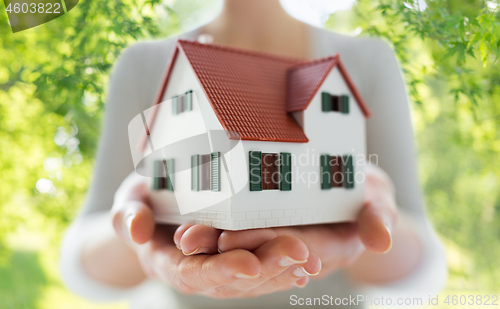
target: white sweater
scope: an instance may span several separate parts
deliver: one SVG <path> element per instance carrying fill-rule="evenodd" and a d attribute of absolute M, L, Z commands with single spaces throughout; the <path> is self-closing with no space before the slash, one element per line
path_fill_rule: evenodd
<path fill-rule="evenodd" d="M 311 281 L 305 289 L 294 289 L 257 298 L 226 300 L 216 300 L 201 296 L 186 296 L 178 293 L 160 282 L 148 280 L 139 286 L 131 289 L 122 289 L 105 285 L 94 280 L 85 273 L 81 265 L 81 251 L 87 239 L 102 232 L 103 228 L 112 229 L 109 215 L 115 192 L 123 180 L 134 170 L 128 142 L 128 126 L 130 119 L 151 106 L 177 37 L 159 41 L 138 43 L 126 49 L 114 67 L 108 92 L 105 121 L 98 151 L 94 175 L 87 199 L 79 215 L 67 233 L 62 246 L 61 271 L 67 286 L 76 293 L 95 300 L 110 301 L 128 299 L 132 308 L 275 308 L 290 307 L 290 297 L 320 297 L 327 295 L 342 298 L 361 294 L 373 297 L 381 296 L 394 298 L 421 296 L 425 305 L 428 295 L 439 292 L 446 279 L 446 267 L 444 251 L 425 215 L 417 177 L 415 152 L 408 99 L 400 69 L 393 52 L 387 44 L 377 39 L 362 39 L 349 37 L 310 27 L 311 50 L 313 59 L 340 53 L 343 62 L 373 115 L 367 122 L 367 132 L 368 154 L 378 154 L 378 165 L 387 172 L 395 183 L 399 208 L 411 219 L 421 237 L 424 247 L 423 259 L 417 270 L 405 279 L 387 286 L 371 287 L 356 287 L 339 272 L 321 281 Z M 179 36 L 185 39 L 196 39 L 199 34 L 197 30 Z M 362 308 L 366 303 L 345 306 L 349 308 Z"/>

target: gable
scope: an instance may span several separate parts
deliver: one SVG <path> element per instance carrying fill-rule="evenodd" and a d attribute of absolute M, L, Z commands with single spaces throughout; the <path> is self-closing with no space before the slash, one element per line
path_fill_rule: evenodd
<path fill-rule="evenodd" d="M 342 63 L 338 54 L 335 56 L 321 59 L 304 64 L 302 64 L 290 69 L 287 77 L 288 81 L 287 95 L 288 95 L 286 108 L 287 112 L 291 112 L 304 111 L 309 105 L 323 83 L 325 79 L 335 66 L 338 69 L 343 79 L 347 85 L 357 104 L 359 106 L 365 117 L 369 117 L 370 113 L 363 99 L 351 79 Z"/>
<path fill-rule="evenodd" d="M 328 74 L 332 69 L 334 65 L 338 62 L 338 56 L 326 58 L 300 65 L 290 69 L 287 76 L 287 97 L 286 112 L 293 112 L 305 110 L 318 90 Z"/>

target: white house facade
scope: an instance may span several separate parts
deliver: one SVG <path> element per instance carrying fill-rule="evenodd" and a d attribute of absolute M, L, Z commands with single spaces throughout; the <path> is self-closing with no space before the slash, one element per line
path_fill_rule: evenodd
<path fill-rule="evenodd" d="M 230 230 L 348 221 L 355 219 L 364 199 L 364 169 L 366 151 L 366 118 L 369 113 L 337 56 L 314 62 L 302 62 L 284 59 L 279 70 L 288 67 L 282 81 L 276 82 L 278 74 L 264 84 L 257 77 L 270 66 L 267 62 L 280 60 L 261 54 L 185 41 L 180 41 L 168 70 L 156 105 L 143 113 L 148 134 L 141 145 L 145 158 L 145 169 L 153 172 L 151 179 L 151 199 L 157 221 L 178 224 L 189 222 Z M 260 72 L 245 74 L 245 67 L 232 73 L 236 77 L 225 85 L 226 75 L 209 76 L 219 52 L 223 58 L 232 53 L 249 59 L 232 59 L 238 63 L 263 58 Z M 269 105 L 269 113 L 262 118 L 262 123 L 246 124 L 264 114 Z M 305 94 L 297 93 L 296 83 L 304 83 Z M 275 108 L 274 100 L 283 107 L 283 115 Z M 268 122 L 271 129 L 260 132 L 258 125 L 266 126 Z M 259 96 L 254 93 L 262 89 L 263 103 L 258 102 Z M 207 59 L 201 68 L 199 64 L 206 52 Z M 289 103 L 294 96 L 301 97 L 296 103 Z M 233 82 L 235 86 L 240 92 L 229 89 Z M 304 70 L 299 72 L 294 76 L 294 70 Z M 250 88 L 247 93 L 243 84 Z M 273 123 L 275 113 L 277 123 Z"/>

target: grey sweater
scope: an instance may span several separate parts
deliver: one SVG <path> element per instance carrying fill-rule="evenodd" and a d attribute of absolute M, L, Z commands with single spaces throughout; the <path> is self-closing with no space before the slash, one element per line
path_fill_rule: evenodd
<path fill-rule="evenodd" d="M 121 183 L 134 169 L 130 152 L 128 137 L 128 124 L 133 117 L 151 106 L 175 44 L 177 37 L 159 41 L 138 43 L 126 49 L 114 67 L 109 88 L 105 119 L 93 178 L 87 199 L 79 215 L 66 235 L 62 248 L 61 265 L 63 278 L 70 289 L 83 296 L 98 300 L 111 300 L 128 299 L 132 308 L 276 308 L 288 307 L 315 298 L 324 304 L 337 298 L 344 303 L 335 307 L 360 308 L 371 302 L 353 302 L 352 298 L 383 297 L 403 298 L 418 295 L 427 295 L 437 292 L 446 279 L 446 268 L 443 249 L 425 216 L 416 170 L 416 159 L 408 98 L 400 69 L 393 52 L 387 44 L 377 39 L 359 39 L 329 32 L 321 29 L 310 27 L 311 58 L 324 57 L 339 53 L 344 64 L 368 105 L 373 116 L 367 121 L 368 154 L 377 154 L 379 166 L 389 174 L 396 186 L 397 202 L 401 212 L 405 213 L 415 225 L 424 245 L 424 258 L 415 273 L 401 281 L 382 287 L 357 287 L 339 272 L 321 281 L 312 280 L 306 288 L 286 291 L 250 299 L 218 300 L 200 296 L 187 296 L 179 294 L 161 283 L 151 280 L 133 289 L 121 289 L 104 285 L 93 280 L 85 274 L 80 264 L 81 248 L 89 236 L 111 227 L 109 216 L 114 194 Z M 183 34 L 180 38 L 195 40 L 199 34 L 197 30 Z"/>

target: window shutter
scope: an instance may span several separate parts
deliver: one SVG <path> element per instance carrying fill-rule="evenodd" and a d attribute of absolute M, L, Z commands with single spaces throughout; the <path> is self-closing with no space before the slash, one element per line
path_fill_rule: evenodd
<path fill-rule="evenodd" d="M 322 110 L 323 112 L 327 112 L 331 111 L 332 103 L 331 96 L 330 94 L 326 92 L 322 92 Z"/>
<path fill-rule="evenodd" d="M 178 108 L 178 96 L 174 96 L 172 99 L 172 113 L 173 115 L 177 115 L 179 113 Z"/>
<path fill-rule="evenodd" d="M 249 154 L 249 175 L 250 187 L 250 191 L 262 191 L 262 152 L 260 151 L 250 151 Z"/>
<path fill-rule="evenodd" d="M 164 170 L 164 165 L 163 160 L 155 160 L 153 164 L 153 190 L 158 190 L 165 189 L 166 187 L 166 180 Z"/>
<path fill-rule="evenodd" d="M 340 97 L 341 105 L 341 112 L 344 114 L 348 114 L 349 112 L 349 96 L 347 95 L 343 95 Z"/>
<path fill-rule="evenodd" d="M 326 190 L 331 188 L 331 174 L 330 159 L 330 155 L 325 154 L 320 156 L 320 170 L 321 176 L 320 174 L 321 184 L 321 188 L 322 190 Z"/>
<path fill-rule="evenodd" d="M 211 154 L 211 177 L 210 190 L 213 191 L 220 191 L 220 152 L 214 152 L 212 153 Z"/>
<path fill-rule="evenodd" d="M 169 159 L 165 161 L 167 175 L 166 180 L 166 189 L 170 191 L 174 191 L 174 185 L 173 187 L 174 177 L 174 159 Z"/>
<path fill-rule="evenodd" d="M 354 188 L 354 173 L 353 160 L 353 156 L 351 155 L 344 155 L 343 157 L 344 171 L 344 186 L 346 189 L 350 189 Z"/>
<path fill-rule="evenodd" d="M 280 153 L 280 174 L 281 178 L 280 189 L 282 191 L 291 191 L 292 189 L 292 182 L 291 161 L 291 154 L 289 153 Z"/>
<path fill-rule="evenodd" d="M 181 95 L 176 98 L 178 98 L 177 101 L 178 108 L 177 109 L 178 114 L 183 113 L 185 109 L 184 108 L 185 96 L 183 95 Z"/>
<path fill-rule="evenodd" d="M 191 190 L 194 191 L 199 191 L 199 155 L 192 155 L 191 158 Z"/>
<path fill-rule="evenodd" d="M 191 111 L 192 109 L 192 100 L 193 94 L 192 96 L 193 91 L 191 90 L 190 90 L 185 93 L 184 108 L 187 111 Z"/>

